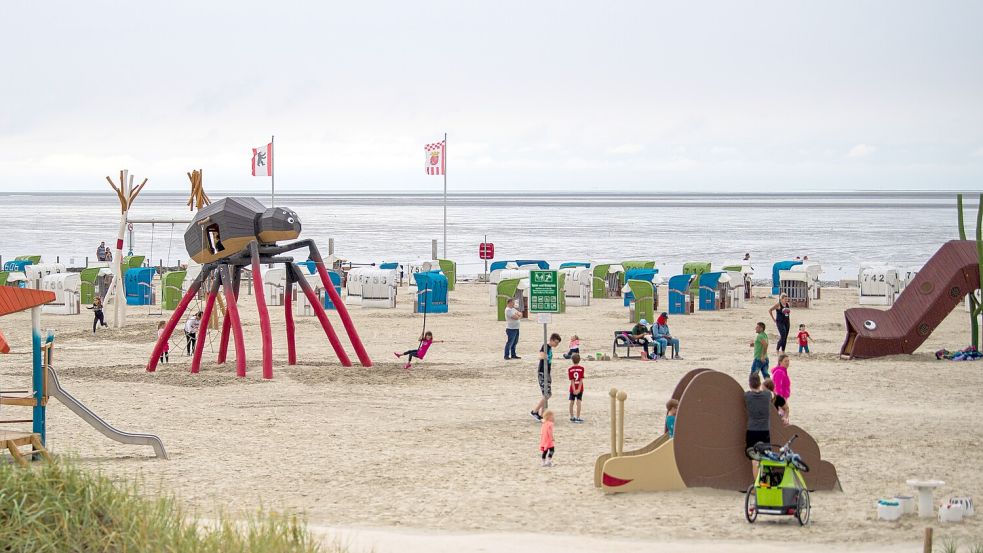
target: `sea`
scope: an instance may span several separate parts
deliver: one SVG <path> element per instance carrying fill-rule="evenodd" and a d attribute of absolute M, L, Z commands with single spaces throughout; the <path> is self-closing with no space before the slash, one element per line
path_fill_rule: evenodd
<path fill-rule="evenodd" d="M 897 192 L 658 194 L 543 193 L 488 192 L 447 195 L 403 193 L 278 193 L 275 203 L 292 208 L 301 217 L 304 238 L 313 238 L 325 256 L 332 238 L 335 256 L 357 263 L 405 262 L 432 258 L 432 240 L 437 240 L 437 256 L 457 261 L 459 275 L 478 275 L 485 269 L 477 251 L 483 240 L 494 244 L 496 260 L 543 259 L 553 264 L 568 261 L 656 260 L 662 275 L 678 274 L 684 262 L 711 261 L 716 267 L 742 259 L 749 252 L 758 277 L 767 277 L 773 262 L 805 256 L 822 264 L 824 281 L 856 277 L 861 262 L 887 262 L 907 270 L 920 267 L 944 241 L 959 238 L 955 192 Z M 41 255 L 44 262 L 59 262 L 79 268 L 94 259 L 100 240 L 114 245 L 121 211 L 114 192 L 99 193 L 0 194 L 0 260 L 7 261 L 19 255 Z M 192 215 L 184 193 L 141 193 L 128 215 L 131 220 L 159 220 L 155 223 L 134 223 L 123 251 L 147 256 L 149 264 L 171 267 L 188 262 L 182 236 Z M 969 236 L 975 235 L 977 197 L 967 196 L 966 226 Z M 269 206 L 268 195 L 256 198 Z M 210 193 L 214 201 L 223 195 Z"/>

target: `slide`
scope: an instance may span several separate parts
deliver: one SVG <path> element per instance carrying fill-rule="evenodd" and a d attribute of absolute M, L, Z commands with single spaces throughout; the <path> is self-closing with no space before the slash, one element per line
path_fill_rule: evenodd
<path fill-rule="evenodd" d="M 133 445 L 148 445 L 153 447 L 156 457 L 166 459 L 168 458 L 162 442 L 159 437 L 154 435 L 123 432 L 110 425 L 61 387 L 56 371 L 50 366 L 48 367 L 47 390 L 48 395 L 57 399 L 72 411 L 105 436 L 121 443 Z"/>
<path fill-rule="evenodd" d="M 904 353 L 911 354 L 925 341 L 932 332 L 962 300 L 968 294 L 980 288 L 979 258 L 975 241 L 965 240 L 954 240 L 945 243 L 929 260 L 902 292 L 891 308 L 884 310 L 869 308 L 852 308 L 845 311 L 847 334 L 840 354 L 852 358 L 873 358 Z"/>
<path fill-rule="evenodd" d="M 743 387 L 729 375 L 708 369 L 696 369 L 683 376 L 672 396 L 679 399 L 674 438 L 669 440 L 664 435 L 641 450 L 614 456 L 605 453 L 596 461 L 600 465 L 599 486 L 596 463 L 595 483 L 605 493 L 621 493 L 639 491 L 665 491 L 701 487 L 740 491 L 746 490 L 752 481 L 751 464 L 745 453 L 746 412 Z M 822 458 L 819 446 L 811 435 L 795 425 L 784 426 L 776 411 L 772 410 L 770 425 L 772 443 L 784 443 L 795 434 L 800 435 L 794 449 L 812 469 L 805 477 L 810 490 L 841 490 L 835 466 Z"/>

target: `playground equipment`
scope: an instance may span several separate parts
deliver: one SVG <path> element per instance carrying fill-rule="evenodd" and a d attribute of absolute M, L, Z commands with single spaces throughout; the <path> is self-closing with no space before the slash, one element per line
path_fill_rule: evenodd
<path fill-rule="evenodd" d="M 396 308 L 396 294 L 398 283 L 398 276 L 396 270 L 385 270 L 373 268 L 369 268 L 362 273 L 363 282 L 361 289 L 361 307 L 380 308 Z"/>
<path fill-rule="evenodd" d="M 46 448 L 46 411 L 50 398 L 56 399 L 89 424 L 109 438 L 127 444 L 152 446 L 158 458 L 167 458 L 163 444 L 157 436 L 122 432 L 108 424 L 62 387 L 52 363 L 53 359 L 54 337 L 50 332 L 45 340 L 41 335 L 41 306 L 55 299 L 52 292 L 26 289 L 0 288 L 0 316 L 24 310 L 31 309 L 32 331 L 32 390 L 0 392 L 0 405 L 32 407 L 32 418 L 10 421 L 0 421 L 4 423 L 32 423 L 32 432 L 0 431 L 0 448 L 6 448 L 20 465 L 26 464 L 26 460 L 19 450 L 21 446 L 31 445 L 34 453 L 50 459 Z M 9 346 L 0 333 L 0 353 L 9 353 Z"/>
<path fill-rule="evenodd" d="M 449 279 L 439 271 L 431 271 L 423 273 L 417 273 L 413 275 L 415 280 L 417 289 L 416 300 L 413 305 L 413 313 L 448 313 L 448 297 Z"/>
<path fill-rule="evenodd" d="M 516 302 L 514 307 L 522 313 L 522 318 L 528 318 L 528 296 L 527 291 L 530 285 L 528 276 L 524 278 L 513 278 L 503 280 L 497 284 L 497 312 L 499 321 L 505 321 L 505 311 L 508 299 L 515 299 Z"/>
<path fill-rule="evenodd" d="M 592 273 L 591 269 L 582 265 L 573 265 L 575 266 L 562 267 L 558 270 L 564 275 L 564 287 L 563 292 L 566 303 L 571 306 L 589 306 L 592 294 Z"/>
<path fill-rule="evenodd" d="M 120 170 L 120 185 L 118 187 L 108 175 L 106 179 L 116 193 L 120 203 L 121 214 L 111 268 L 113 277 L 105 298 L 105 303 L 108 309 L 112 314 L 111 323 L 114 328 L 122 328 L 126 321 L 126 301 L 123 281 L 124 277 L 123 253 L 124 237 L 127 227 L 127 220 L 128 212 L 139 194 L 145 186 L 148 179 L 144 179 L 139 186 L 133 187 L 133 176 L 129 175 L 128 170 Z"/>
<path fill-rule="evenodd" d="M 809 467 L 791 448 L 791 444 L 799 437 L 795 434 L 776 452 L 772 451 L 776 444 L 765 444 L 759 443 L 747 450 L 748 456 L 759 462 L 757 475 L 745 494 L 745 516 L 749 523 L 754 523 L 759 514 L 786 516 L 795 516 L 801 526 L 808 524 L 811 513 L 811 505 L 809 491 L 802 473 L 809 471 Z"/>
<path fill-rule="evenodd" d="M 743 389 L 735 380 L 726 374 L 706 369 L 696 369 L 684 374 L 671 396 L 679 402 L 673 439 L 666 433 L 638 450 L 624 451 L 624 404 L 628 394 L 611 389 L 611 451 L 598 457 L 595 463 L 594 484 L 606 493 L 618 493 L 640 491 L 665 491 L 701 487 L 744 492 L 752 482 L 751 466 L 745 452 L 746 412 Z M 772 440 L 783 442 L 798 433 L 801 457 L 812 469 L 807 480 L 809 489 L 818 490 L 840 489 L 835 467 L 821 458 L 819 447 L 810 435 L 794 425 L 785 426 L 773 409 L 770 427 Z"/>
<path fill-rule="evenodd" d="M 593 286 L 593 297 L 597 299 L 620 297 L 624 283 L 624 267 L 620 264 L 599 264 L 594 267 L 592 278 Z"/>
<path fill-rule="evenodd" d="M 48 314 L 71 315 L 80 313 L 80 298 L 81 278 L 79 273 L 59 273 L 46 276 L 41 279 L 40 289 L 55 293 L 55 300 L 42 306 L 42 312 Z"/>
<path fill-rule="evenodd" d="M 977 351 L 980 347 L 980 320 L 983 309 L 976 292 L 983 287 L 983 193 L 979 198 L 975 241 L 966 240 L 963 205 L 963 198 L 960 193 L 957 197 L 957 209 L 960 240 L 947 241 L 918 272 L 900 294 L 892 307 L 885 311 L 868 308 L 852 308 L 845 311 L 847 334 L 840 353 L 851 358 L 869 358 L 902 353 L 913 353 L 964 297 L 969 295 L 971 344 Z"/>
<path fill-rule="evenodd" d="M 772 287 L 771 294 L 776 295 L 780 294 L 780 275 L 781 271 L 786 271 L 798 265 L 802 265 L 802 261 L 797 261 L 787 260 L 785 261 L 780 261 L 773 264 L 772 271 Z"/>
<path fill-rule="evenodd" d="M 348 312 L 331 283 L 323 260 L 313 240 L 300 240 L 281 245 L 276 241 L 297 239 L 301 231 L 301 223 L 297 214 L 290 209 L 278 207 L 267 208 L 253 198 L 225 198 L 199 209 L 184 235 L 188 252 L 195 261 L 202 263 L 201 272 L 188 289 L 159 337 L 147 367 L 148 372 L 154 372 L 160 355 L 189 304 L 207 277 L 214 275 L 203 312 L 203 319 L 208 321 L 220 288 L 224 290 L 226 306 L 217 363 L 225 363 L 230 332 L 234 335 L 237 377 L 245 377 L 246 363 L 244 336 L 236 304 L 242 268 L 250 265 L 262 337 L 263 378 L 272 379 L 272 338 L 260 268 L 261 264 L 283 264 L 288 272 L 284 298 L 290 298 L 293 284 L 299 284 L 314 309 L 321 325 L 342 365 L 348 366 L 352 364 L 314 291 L 292 258 L 284 254 L 299 249 L 308 249 L 310 259 L 314 261 L 323 286 L 331 297 L 361 364 L 367 368 L 372 365 Z M 296 353 L 292 301 L 284 301 L 289 365 L 296 365 Z M 198 373 L 208 325 L 202 325 L 192 361 L 191 372 Z"/>
<path fill-rule="evenodd" d="M 125 296 L 127 305 L 135 306 L 144 305 L 152 305 L 156 304 L 156 296 L 153 284 L 156 273 L 156 268 L 152 267 L 128 268 L 124 274 L 124 284 Z"/>
<path fill-rule="evenodd" d="M 694 298 L 694 291 L 692 284 L 697 278 L 692 274 L 675 275 L 669 279 L 668 288 L 668 292 L 669 314 L 690 314 L 694 312 L 695 305 Z"/>
<path fill-rule="evenodd" d="M 733 303 L 733 298 L 730 285 L 731 277 L 729 273 L 725 272 L 704 272 L 698 276 L 699 304 L 699 310 L 704 311 L 723 310 L 731 308 Z"/>
<path fill-rule="evenodd" d="M 864 305 L 892 305 L 900 289 L 900 281 L 897 267 L 881 264 L 861 264 L 858 276 L 859 294 L 859 304 Z"/>
<path fill-rule="evenodd" d="M 699 279 L 700 275 L 711 271 L 711 262 L 690 262 L 684 263 L 683 267 L 682 274 L 687 275 L 694 275 L 695 277 L 691 283 L 691 287 L 693 294 L 697 294 L 699 290 Z"/>

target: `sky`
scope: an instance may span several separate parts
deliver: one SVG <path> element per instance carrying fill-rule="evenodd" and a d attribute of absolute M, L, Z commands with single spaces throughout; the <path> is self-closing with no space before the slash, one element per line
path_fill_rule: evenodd
<path fill-rule="evenodd" d="M 375 191 L 440 192 L 443 180 L 424 173 L 424 145 L 448 135 L 447 179 L 450 191 L 526 191 L 663 192 L 983 189 L 983 3 L 882 1 L 634 2 L 525 1 L 323 2 L 53 0 L 4 2 L 0 46 L 6 54 L 0 80 L 0 192 L 109 190 L 104 178 L 126 168 L 140 180 L 149 177 L 148 192 L 186 191 L 188 170 L 203 168 L 206 191 L 267 191 L 269 178 L 250 176 L 251 149 L 274 139 L 277 191 Z"/>

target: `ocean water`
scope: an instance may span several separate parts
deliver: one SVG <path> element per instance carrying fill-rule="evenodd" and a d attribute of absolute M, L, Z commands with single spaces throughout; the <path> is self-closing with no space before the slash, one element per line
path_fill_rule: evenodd
<path fill-rule="evenodd" d="M 855 277 L 860 261 L 892 262 L 903 268 L 920 267 L 944 241 L 959 237 L 954 193 L 882 193 L 769 194 L 647 194 L 628 197 L 592 194 L 457 194 L 447 197 L 447 257 L 457 261 L 461 275 L 482 273 L 484 263 L 478 259 L 478 246 L 485 236 L 496 245 L 496 259 L 545 259 L 551 262 L 591 260 L 655 259 L 663 275 L 677 274 L 685 261 L 710 261 L 717 265 L 740 259 L 749 251 L 759 277 L 768 275 L 773 261 L 806 255 L 824 265 L 824 279 Z M 303 223 L 303 237 L 315 239 L 325 255 L 333 237 L 336 256 L 356 262 L 407 261 L 430 258 L 432 238 L 442 242 L 443 197 L 429 194 L 281 194 L 276 203 L 296 209 Z M 120 214 L 117 198 L 110 192 L 88 194 L 0 194 L 0 257 L 6 261 L 18 255 L 35 254 L 73 266 L 83 266 L 85 255 L 93 259 L 100 240 L 113 245 Z M 135 224 L 132 239 L 125 248 L 169 267 L 188 260 L 182 237 L 186 224 Z M 190 219 L 185 194 L 141 194 L 130 213 L 131 218 Z M 967 225 L 975 232 L 976 198 L 967 198 Z M 270 196 L 257 198 L 268 205 Z"/>

